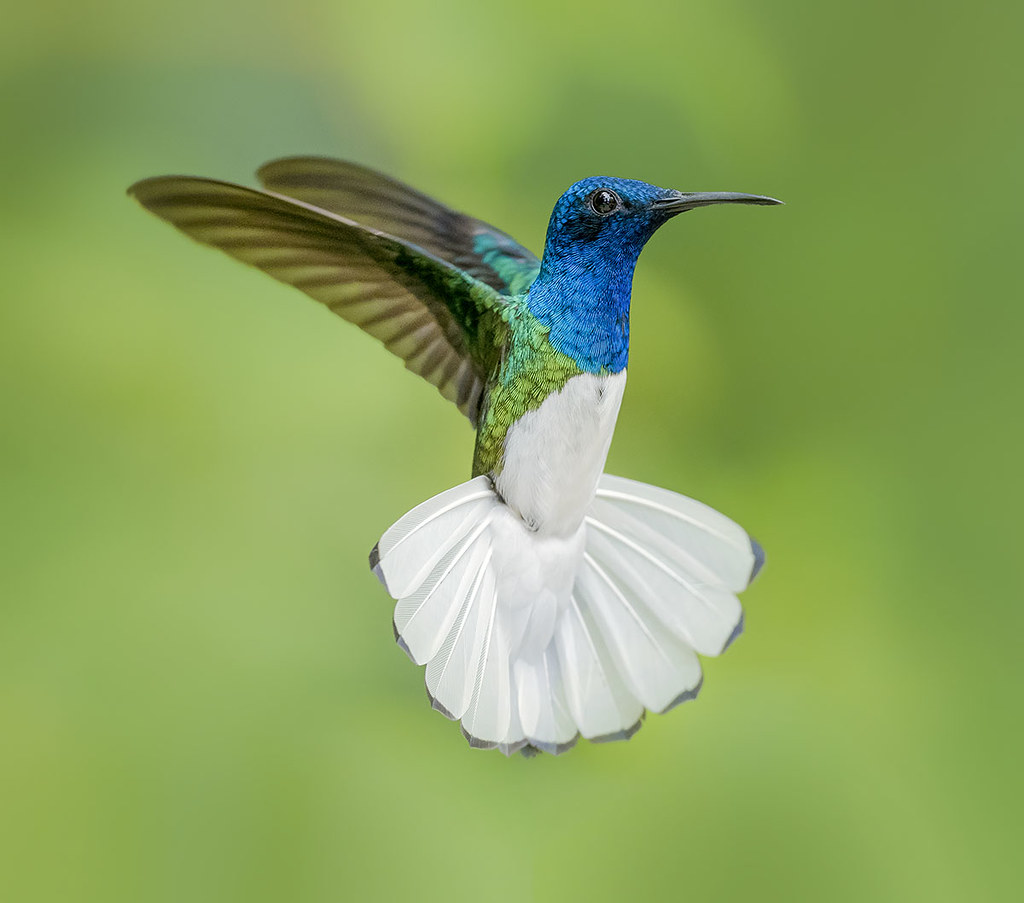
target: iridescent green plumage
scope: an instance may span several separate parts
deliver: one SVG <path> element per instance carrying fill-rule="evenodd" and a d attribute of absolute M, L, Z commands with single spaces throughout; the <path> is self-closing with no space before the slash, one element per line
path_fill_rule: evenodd
<path fill-rule="evenodd" d="M 540 324 L 526 306 L 524 297 L 511 298 L 504 312 L 510 336 L 506 343 L 499 371 L 485 389 L 479 421 L 472 475 L 497 474 L 501 469 L 504 443 L 509 427 L 530 410 L 538 408 L 548 396 L 561 390 L 570 378 L 581 373 L 579 366 L 569 357 L 553 348 L 548 340 L 548 330 Z"/>

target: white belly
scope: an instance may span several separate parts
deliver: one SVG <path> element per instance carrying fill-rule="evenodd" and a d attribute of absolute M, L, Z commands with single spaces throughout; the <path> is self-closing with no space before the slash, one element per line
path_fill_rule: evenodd
<path fill-rule="evenodd" d="M 594 495 L 598 478 L 603 471 L 626 381 L 625 370 L 610 376 L 583 374 L 571 378 L 561 391 L 548 397 L 539 408 L 527 413 L 509 429 L 505 444 L 503 468 L 496 481 L 496 488 L 506 503 L 535 531 L 567 537 L 577 530 Z"/>

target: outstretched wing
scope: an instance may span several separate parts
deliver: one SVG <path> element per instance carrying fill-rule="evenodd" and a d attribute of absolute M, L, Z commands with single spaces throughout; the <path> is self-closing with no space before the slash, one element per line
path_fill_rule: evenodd
<path fill-rule="evenodd" d="M 168 176 L 141 180 L 128 190 L 143 206 L 194 238 L 301 290 L 381 341 L 389 351 L 404 359 L 406 367 L 432 384 L 476 424 L 483 385 L 492 370 L 505 335 L 501 309 L 507 302 L 498 292 L 423 248 L 306 203 L 225 182 L 191 177 Z"/>
<path fill-rule="evenodd" d="M 453 210 L 412 188 L 371 169 L 349 162 L 319 157 L 291 157 L 270 162 L 259 169 L 256 176 L 268 190 L 301 200 L 414 244 L 461 269 L 504 294 L 518 294 L 527 291 L 539 272 L 540 262 L 535 255 L 506 234 L 484 222 Z"/>

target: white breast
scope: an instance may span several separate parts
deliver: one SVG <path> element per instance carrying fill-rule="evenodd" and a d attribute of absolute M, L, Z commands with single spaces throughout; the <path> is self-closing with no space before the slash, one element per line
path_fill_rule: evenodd
<path fill-rule="evenodd" d="M 594 495 L 598 478 L 603 471 L 626 381 L 625 370 L 610 376 L 583 374 L 571 378 L 561 391 L 548 397 L 539 408 L 527 413 L 509 429 L 506 439 L 503 469 L 497 479 L 496 488 L 507 504 L 538 532 L 566 536 L 575 532 Z"/>

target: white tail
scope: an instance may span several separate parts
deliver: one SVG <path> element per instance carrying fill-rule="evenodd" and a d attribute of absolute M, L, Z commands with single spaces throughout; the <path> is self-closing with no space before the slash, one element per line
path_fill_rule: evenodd
<path fill-rule="evenodd" d="M 698 655 L 719 655 L 742 630 L 742 611 L 735 594 L 745 588 L 764 562 L 763 552 L 738 525 L 709 507 L 668 490 L 604 474 L 580 530 L 568 538 L 533 532 L 499 499 L 488 477 L 478 477 L 436 496 L 409 512 L 387 531 L 371 554 L 371 566 L 397 603 L 394 618 L 395 637 L 414 663 L 426 666 L 426 684 L 434 708 L 461 724 L 471 745 L 511 753 L 527 746 L 558 754 L 572 746 L 580 735 L 595 741 L 629 738 L 639 727 L 645 708 L 662 713 L 697 694 L 702 680 Z"/>

